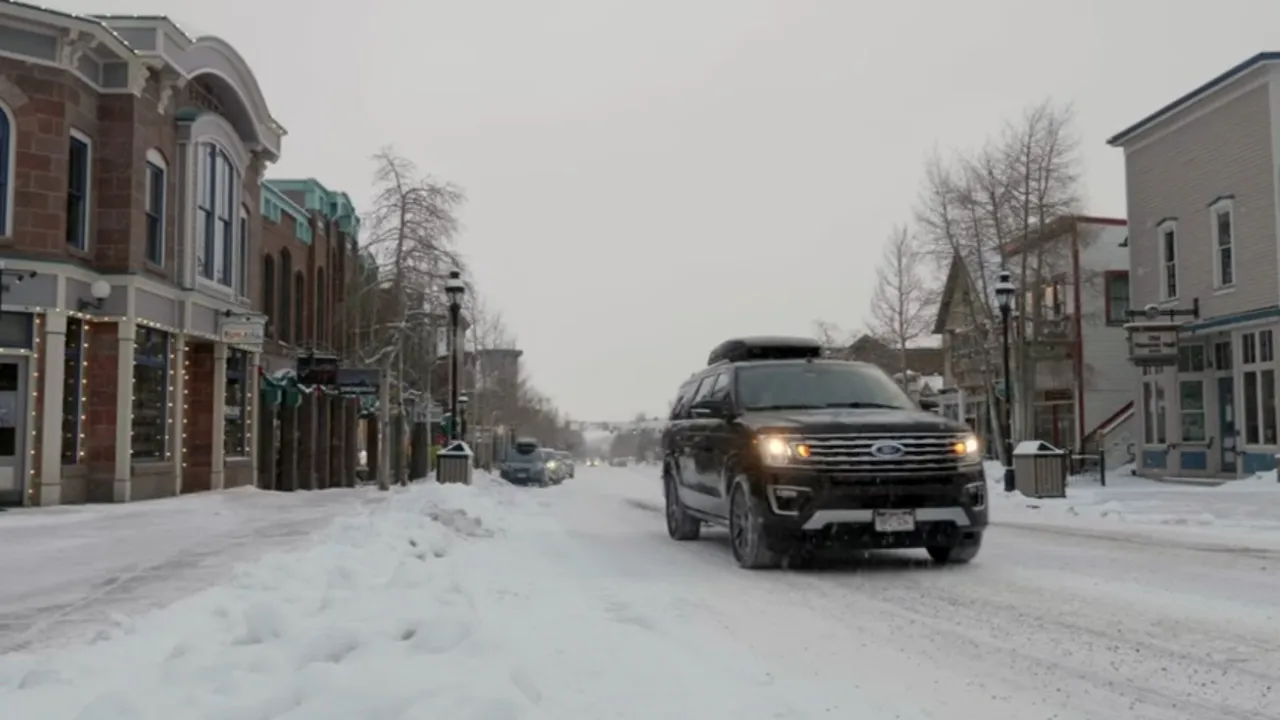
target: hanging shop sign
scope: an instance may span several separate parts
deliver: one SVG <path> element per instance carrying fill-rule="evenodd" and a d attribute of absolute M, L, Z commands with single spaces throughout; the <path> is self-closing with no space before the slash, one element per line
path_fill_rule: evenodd
<path fill-rule="evenodd" d="M 339 368 L 336 373 L 336 384 L 341 394 L 348 396 L 377 396 L 380 390 L 381 380 L 381 373 L 379 369 L 359 368 Z"/>
<path fill-rule="evenodd" d="M 256 352 L 260 352 L 265 338 L 265 316 L 243 315 L 221 316 L 219 324 L 219 332 L 221 343 L 247 347 Z"/>
<path fill-rule="evenodd" d="M 298 355 L 296 370 L 298 384 L 308 386 L 316 386 L 329 391 L 335 390 L 339 384 L 339 360 L 337 356 L 331 353 L 308 353 Z"/>

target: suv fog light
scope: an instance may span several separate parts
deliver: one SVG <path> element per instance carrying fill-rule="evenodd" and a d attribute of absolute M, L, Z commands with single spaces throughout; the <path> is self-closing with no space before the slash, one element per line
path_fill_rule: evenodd
<path fill-rule="evenodd" d="M 985 481 L 966 485 L 964 489 L 967 498 L 974 509 L 979 510 L 985 508 L 987 503 L 987 490 Z"/>
<path fill-rule="evenodd" d="M 812 492 L 810 488 L 795 486 L 780 486 L 769 485 L 767 489 L 767 496 L 771 509 L 775 514 L 793 516 L 798 515 L 803 504 L 806 496 Z"/>

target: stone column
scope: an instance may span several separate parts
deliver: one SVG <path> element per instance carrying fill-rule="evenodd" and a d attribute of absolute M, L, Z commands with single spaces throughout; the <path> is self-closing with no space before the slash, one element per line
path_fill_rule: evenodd
<path fill-rule="evenodd" d="M 299 489 L 316 490 L 316 475 L 317 459 L 315 426 L 316 406 L 319 401 L 313 391 L 305 393 L 298 411 L 298 441 L 300 449 L 298 460 Z"/>
<path fill-rule="evenodd" d="M 129 502 L 131 498 L 133 382 L 136 329 L 136 322 L 125 320 L 118 323 L 116 419 L 116 451 L 115 455 L 112 498 L 114 502 Z"/>
<path fill-rule="evenodd" d="M 41 439 L 40 480 L 36 502 L 41 506 L 59 505 L 61 501 L 61 470 L 62 466 L 61 449 L 67 316 L 62 312 L 50 312 L 44 317 L 43 364 L 42 372 L 43 382 L 40 435 Z M 81 406 L 79 423 L 86 422 L 86 409 Z"/>
<path fill-rule="evenodd" d="M 173 436 L 168 440 L 171 444 L 171 454 L 174 459 L 174 496 L 182 494 L 184 471 L 186 467 L 185 444 L 187 428 L 186 404 L 188 359 L 187 354 L 187 344 L 185 336 L 175 335 L 170 340 L 173 345 L 173 367 L 169 369 L 173 376 L 173 396 L 170 400 L 172 405 L 171 410 L 173 421 Z"/>
<path fill-rule="evenodd" d="M 278 489 L 286 491 L 294 491 L 298 489 L 298 424 L 299 408 L 290 407 L 286 396 L 279 409 L 280 419 L 280 471 L 278 479 Z"/>
<path fill-rule="evenodd" d="M 330 457 L 333 451 L 333 446 L 330 428 L 329 410 L 332 400 L 330 396 L 323 394 L 316 397 L 316 472 L 318 488 L 325 489 L 331 487 L 330 480 Z"/>
<path fill-rule="evenodd" d="M 218 342 L 213 344 L 212 433 L 210 471 L 210 489 L 216 491 L 225 489 L 225 417 L 226 395 L 226 375 L 228 347 L 225 343 Z M 246 412 L 243 407 L 240 412 Z"/>

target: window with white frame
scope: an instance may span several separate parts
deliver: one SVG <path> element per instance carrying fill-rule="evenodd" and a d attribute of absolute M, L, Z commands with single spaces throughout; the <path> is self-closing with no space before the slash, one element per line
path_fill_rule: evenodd
<path fill-rule="evenodd" d="M 1166 400 L 1163 379 L 1164 367 L 1148 367 L 1143 369 L 1144 378 L 1142 383 L 1143 399 L 1143 410 L 1144 444 L 1149 445 L 1163 445 L 1167 444 L 1166 419 Z"/>
<path fill-rule="evenodd" d="M 1161 271 L 1160 279 L 1161 285 L 1161 300 L 1168 300 L 1178 298 L 1178 261 L 1177 230 L 1175 222 L 1169 221 L 1159 225 L 1158 231 Z"/>
<path fill-rule="evenodd" d="M 146 175 L 146 204 L 145 208 L 146 230 L 145 260 L 153 264 L 163 267 L 164 259 L 167 165 L 162 155 L 157 150 L 149 150 L 147 154 Z"/>
<path fill-rule="evenodd" d="M 1276 383 L 1274 364 L 1274 335 L 1271 329 L 1241 334 L 1240 363 L 1243 369 L 1242 380 L 1242 392 L 1244 404 L 1244 433 L 1246 445 L 1275 445 L 1277 440 L 1277 421 L 1275 397 Z"/>
<path fill-rule="evenodd" d="M 242 205 L 240 208 L 237 226 L 236 259 L 235 289 L 239 297 L 248 297 L 249 259 L 249 213 L 248 208 Z"/>
<path fill-rule="evenodd" d="M 92 142 L 85 134 L 73 129 L 69 137 L 68 180 L 66 207 L 66 244 L 80 250 L 88 250 L 88 245 L 91 201 L 92 169 Z"/>
<path fill-rule="evenodd" d="M 1207 437 L 1207 413 L 1205 404 L 1204 383 L 1203 378 L 1180 376 L 1178 384 L 1180 440 L 1186 442 L 1204 442 Z M 1179 374 L 1196 375 L 1204 373 L 1207 369 L 1208 354 L 1206 345 L 1199 343 L 1190 343 L 1178 347 L 1178 370 Z"/>
<path fill-rule="evenodd" d="M 205 142 L 198 146 L 197 214 L 198 232 L 197 270 L 200 277 L 232 289 L 239 287 L 241 270 L 237 257 L 238 209 L 240 205 L 240 176 L 228 153 L 215 143 Z"/>
<path fill-rule="evenodd" d="M 1222 288 L 1232 286 L 1235 280 L 1234 253 L 1234 219 L 1233 202 L 1229 199 L 1224 199 L 1213 204 L 1210 209 L 1211 233 L 1213 244 L 1214 288 Z"/>
<path fill-rule="evenodd" d="M 11 196 L 13 189 L 13 163 L 15 152 L 14 138 L 17 128 L 12 115 L 4 104 L 0 102 L 0 238 L 10 234 Z"/>

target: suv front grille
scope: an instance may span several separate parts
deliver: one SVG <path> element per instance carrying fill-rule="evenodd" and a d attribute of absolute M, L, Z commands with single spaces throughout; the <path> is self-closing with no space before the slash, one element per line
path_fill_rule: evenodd
<path fill-rule="evenodd" d="M 853 475 L 881 476 L 953 473 L 978 463 L 955 453 L 955 445 L 965 441 L 967 435 L 955 433 L 917 434 L 906 435 L 882 433 L 878 434 L 851 434 L 806 436 L 803 442 L 810 446 L 810 456 L 805 464 L 822 471 Z M 895 455 L 878 455 L 871 450 L 882 444 L 901 446 L 901 452 Z"/>

